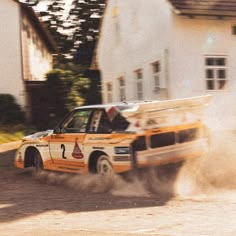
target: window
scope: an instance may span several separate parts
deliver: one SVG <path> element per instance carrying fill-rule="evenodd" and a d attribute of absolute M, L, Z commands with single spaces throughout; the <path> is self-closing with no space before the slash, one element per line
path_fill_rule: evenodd
<path fill-rule="evenodd" d="M 126 100 L 125 89 L 125 81 L 123 77 L 121 77 L 118 79 L 119 87 L 119 91 L 120 101 L 125 101 Z"/>
<path fill-rule="evenodd" d="M 89 110 L 79 110 L 75 112 L 64 122 L 63 127 L 63 131 L 67 133 L 82 133 L 86 132 L 87 126 L 91 113 L 91 111 Z"/>
<path fill-rule="evenodd" d="M 107 83 L 107 101 L 108 103 L 112 102 L 112 84 L 111 83 Z"/>
<path fill-rule="evenodd" d="M 153 80 L 153 91 L 154 93 L 158 93 L 160 89 L 160 64 L 159 62 L 155 62 L 153 63 L 152 64 Z"/>
<path fill-rule="evenodd" d="M 103 110 L 95 110 L 93 113 L 92 118 L 89 129 L 90 134 L 91 133 L 110 133 L 112 131 L 111 128 L 111 124 L 109 120 L 105 111 Z"/>
<path fill-rule="evenodd" d="M 206 57 L 205 58 L 205 71 L 206 85 L 206 89 L 209 90 L 221 90 L 225 89 L 227 81 L 227 58 L 223 56 L 208 56 Z"/>
<path fill-rule="evenodd" d="M 135 71 L 135 76 L 137 88 L 137 99 L 139 100 L 143 100 L 143 76 L 142 71 L 143 70 L 139 69 Z"/>

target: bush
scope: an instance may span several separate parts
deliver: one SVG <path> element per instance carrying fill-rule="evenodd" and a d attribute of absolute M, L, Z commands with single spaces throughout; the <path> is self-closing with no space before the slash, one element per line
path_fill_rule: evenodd
<path fill-rule="evenodd" d="M 8 94 L 0 94 L 0 124 L 4 124 L 2 125 L 9 124 L 16 124 L 24 122 L 25 118 L 24 114 L 21 109 L 19 105 L 16 102 L 13 96 Z"/>
<path fill-rule="evenodd" d="M 77 85 L 79 78 L 76 74 L 75 76 L 72 71 L 56 69 L 54 69 L 47 74 L 47 80 L 45 84 L 45 89 L 46 87 L 45 93 L 47 98 L 47 102 L 49 117 L 49 127 L 53 127 L 63 118 L 74 108 L 82 104 L 83 100 L 80 96 L 77 90 L 78 85 Z"/>

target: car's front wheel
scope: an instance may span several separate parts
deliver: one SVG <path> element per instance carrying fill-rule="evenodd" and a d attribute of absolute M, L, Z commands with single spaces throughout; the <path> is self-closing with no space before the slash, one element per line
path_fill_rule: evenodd
<path fill-rule="evenodd" d="M 40 154 L 39 151 L 35 151 L 34 154 L 34 162 L 35 170 L 38 172 L 43 170 L 43 162 Z"/>
<path fill-rule="evenodd" d="M 99 156 L 97 161 L 96 168 L 98 174 L 107 175 L 111 175 L 115 172 L 114 171 L 112 167 L 112 165 L 109 160 L 107 156 L 106 155 L 103 155 Z"/>

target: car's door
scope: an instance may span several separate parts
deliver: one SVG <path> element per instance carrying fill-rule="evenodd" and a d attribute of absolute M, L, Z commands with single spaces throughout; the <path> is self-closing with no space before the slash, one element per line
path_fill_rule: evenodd
<path fill-rule="evenodd" d="M 50 149 L 50 153 L 53 160 L 53 163 L 58 165 L 65 166 L 71 166 L 71 168 L 76 168 L 80 169 L 84 167 L 84 153 L 83 146 L 85 137 L 88 127 L 92 111 L 91 109 L 81 110 L 80 109 L 73 112 L 59 127 L 59 132 L 54 133 L 51 137 L 49 144 Z"/>

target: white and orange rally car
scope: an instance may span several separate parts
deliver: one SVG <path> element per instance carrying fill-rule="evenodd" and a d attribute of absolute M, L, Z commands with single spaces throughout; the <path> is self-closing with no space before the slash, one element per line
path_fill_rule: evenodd
<path fill-rule="evenodd" d="M 204 107 L 210 101 L 210 96 L 200 96 L 191 98 L 161 101 L 129 102 L 112 104 L 84 106 L 74 109 L 55 129 L 37 133 L 24 138 L 22 143 L 16 154 L 15 162 L 15 166 L 19 168 L 35 167 L 37 170 L 42 169 L 76 173 L 98 173 L 105 174 L 114 172 L 118 173 L 127 171 L 132 169 L 158 165 L 181 161 L 193 157 L 201 156 L 207 152 L 208 148 L 208 136 L 206 131 L 206 127 L 202 121 L 202 114 Z"/>

